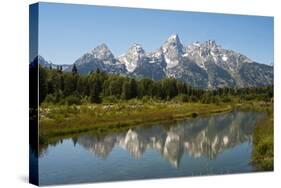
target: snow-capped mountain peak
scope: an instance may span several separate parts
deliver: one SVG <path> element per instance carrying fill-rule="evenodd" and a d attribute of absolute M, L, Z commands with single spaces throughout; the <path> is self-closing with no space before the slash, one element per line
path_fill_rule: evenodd
<path fill-rule="evenodd" d="M 102 60 L 110 60 L 114 58 L 114 56 L 110 50 L 107 46 L 107 45 L 103 43 L 99 45 L 91 51 L 91 52 L 94 57 L 94 58 Z"/>
<path fill-rule="evenodd" d="M 209 40 L 205 42 L 209 48 L 214 49 L 214 48 L 218 48 L 218 46 L 215 40 Z"/>
<path fill-rule="evenodd" d="M 140 44 L 134 43 L 128 50 L 127 52 L 119 57 L 119 61 L 124 64 L 125 64 L 126 68 L 128 72 L 133 72 L 142 61 L 145 56 L 145 52 L 143 48 L 142 48 Z"/>
<path fill-rule="evenodd" d="M 182 55 L 183 55 L 184 51 L 183 45 L 181 43 L 179 38 L 177 34 L 174 34 L 170 36 L 161 47 L 167 66 L 167 68 L 171 68 L 176 66 L 180 63 Z"/>
<path fill-rule="evenodd" d="M 109 49 L 105 44 L 101 44 L 75 61 L 78 71 L 82 73 L 87 73 L 94 70 L 99 69 L 103 71 L 130 76 L 142 77 L 146 77 L 158 80 L 169 77 L 174 77 L 196 87 L 206 88 L 229 87 L 243 87 L 254 86 L 271 85 L 273 80 L 273 74 L 272 67 L 256 63 L 241 53 L 222 48 L 215 40 L 210 40 L 203 42 L 193 42 L 184 48 L 178 35 L 174 34 L 167 38 L 165 42 L 157 50 L 150 52 L 145 52 L 141 45 L 136 43 L 131 46 L 125 53 L 117 58 L 115 58 Z M 66 70 L 71 71 L 71 69 Z"/>
<path fill-rule="evenodd" d="M 173 43 L 171 42 L 176 43 L 180 43 L 179 36 L 177 34 L 173 34 L 169 36 L 167 40 L 167 42 Z"/>
<path fill-rule="evenodd" d="M 145 52 L 141 45 L 136 43 L 134 43 L 130 49 L 129 49 L 127 53 L 130 53 L 137 56 L 138 54 L 140 56 L 145 54 Z"/>
<path fill-rule="evenodd" d="M 73 63 L 80 65 L 81 64 L 82 64 L 93 61 L 98 60 L 102 61 L 106 64 L 111 64 L 115 63 L 115 61 L 114 56 L 110 50 L 107 46 L 106 44 L 102 43 L 89 52 L 88 52 L 83 55 Z"/>

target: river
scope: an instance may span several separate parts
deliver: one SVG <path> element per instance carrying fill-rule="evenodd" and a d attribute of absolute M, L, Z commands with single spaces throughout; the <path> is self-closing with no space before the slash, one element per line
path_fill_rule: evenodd
<path fill-rule="evenodd" d="M 92 134 L 91 132 L 81 134 L 72 138 L 62 139 L 55 144 L 47 146 L 39 157 L 39 185 L 67 184 L 108 181 L 160 178 L 237 173 L 243 173 L 255 171 L 255 168 L 250 164 L 252 147 L 252 136 L 255 124 L 267 115 L 265 113 L 255 112 L 234 111 L 227 113 L 178 121 L 164 124 L 159 123 L 148 126 L 141 126 L 123 131 L 110 133 L 103 135 Z"/>

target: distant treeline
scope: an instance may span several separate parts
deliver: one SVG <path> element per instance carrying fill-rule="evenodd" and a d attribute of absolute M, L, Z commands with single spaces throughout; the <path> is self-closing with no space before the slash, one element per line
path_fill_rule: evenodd
<path fill-rule="evenodd" d="M 195 88 L 182 81 L 172 78 L 168 78 L 160 80 L 153 80 L 146 78 L 134 78 L 105 73 L 99 70 L 93 71 L 87 75 L 79 75 L 75 66 L 74 66 L 71 72 L 63 72 L 60 68 L 56 69 L 39 67 L 39 100 L 40 104 L 43 102 L 58 104 L 80 104 L 86 102 L 92 103 L 111 102 L 115 102 L 121 100 L 127 100 L 136 98 L 144 100 L 150 99 L 155 100 L 161 100 L 165 101 L 170 100 L 175 100 L 183 102 L 219 103 L 220 102 L 231 102 L 233 97 L 239 98 L 241 100 L 261 100 L 268 101 L 272 100 L 273 94 L 273 86 L 250 88 L 222 88 L 211 90 Z M 36 65 L 35 67 L 31 67 L 31 72 L 37 69 Z"/>

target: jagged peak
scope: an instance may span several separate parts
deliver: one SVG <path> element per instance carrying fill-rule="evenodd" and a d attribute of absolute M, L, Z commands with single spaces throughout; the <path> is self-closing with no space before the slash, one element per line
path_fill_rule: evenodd
<path fill-rule="evenodd" d="M 209 40 L 205 42 L 205 46 L 206 45 L 211 48 L 216 48 L 220 46 L 217 44 L 215 40 Z"/>
<path fill-rule="evenodd" d="M 131 46 L 138 48 L 142 48 L 141 44 L 137 43 L 133 43 L 133 45 Z"/>
<path fill-rule="evenodd" d="M 104 43 L 102 43 L 100 44 L 94 48 L 91 52 L 94 53 L 101 51 L 107 51 L 111 52 L 107 45 Z"/>
<path fill-rule="evenodd" d="M 180 42 L 178 34 L 173 34 L 168 37 L 167 42 Z"/>
<path fill-rule="evenodd" d="M 114 58 L 114 55 L 113 54 L 105 43 L 101 43 L 101 44 L 95 47 L 91 52 L 91 53 L 95 58 L 100 59 L 110 59 Z"/>
<path fill-rule="evenodd" d="M 133 43 L 133 45 L 129 48 L 128 52 L 132 52 L 140 54 L 144 54 L 145 52 L 141 45 L 137 43 Z"/>
<path fill-rule="evenodd" d="M 197 41 L 194 42 L 187 46 L 195 46 L 199 47 L 212 48 L 220 48 L 222 47 L 218 44 L 217 43 L 215 40 L 208 40 L 206 41 L 201 42 Z"/>
<path fill-rule="evenodd" d="M 165 53 L 170 50 L 174 51 L 175 50 L 181 53 L 183 53 L 183 46 L 177 34 L 174 34 L 170 35 L 170 36 L 161 47 L 161 48 L 163 52 L 164 53 Z"/>
<path fill-rule="evenodd" d="M 137 43 L 133 43 L 132 47 L 130 48 L 143 49 L 141 44 Z"/>
<path fill-rule="evenodd" d="M 100 44 L 93 49 L 104 49 L 109 50 L 108 46 L 104 43 L 102 43 Z"/>

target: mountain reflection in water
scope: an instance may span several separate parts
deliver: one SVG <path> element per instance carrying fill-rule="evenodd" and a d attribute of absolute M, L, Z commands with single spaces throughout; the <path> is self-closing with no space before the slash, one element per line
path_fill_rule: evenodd
<path fill-rule="evenodd" d="M 128 131 L 119 133 L 111 133 L 104 136 L 102 138 L 88 134 L 84 134 L 72 140 L 74 144 L 79 144 L 95 155 L 105 160 L 107 159 L 114 147 L 120 147 L 129 152 L 134 159 L 138 160 L 147 149 L 151 149 L 159 152 L 165 159 L 169 161 L 172 166 L 177 167 L 179 166 L 182 156 L 186 154 L 192 156 L 193 158 L 206 157 L 210 160 L 214 159 L 225 150 L 245 142 L 251 142 L 253 129 L 257 121 L 264 117 L 265 113 L 235 111 L 225 114 L 215 115 L 208 117 L 199 117 L 195 119 L 188 119 L 172 123 L 172 125 L 166 125 L 158 124 L 147 127 L 140 127 L 129 129 Z"/>

